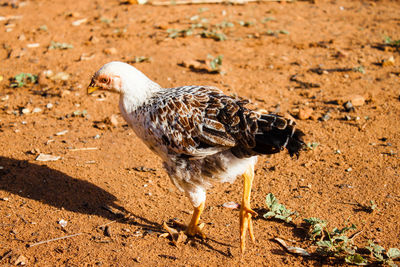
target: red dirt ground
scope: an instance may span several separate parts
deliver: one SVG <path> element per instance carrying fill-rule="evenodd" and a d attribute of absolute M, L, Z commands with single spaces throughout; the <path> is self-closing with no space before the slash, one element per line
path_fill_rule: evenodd
<path fill-rule="evenodd" d="M 315 251 L 300 225 L 303 218 L 316 217 L 329 221 L 328 228 L 341 227 L 354 223 L 361 232 L 354 240 L 359 247 L 365 247 L 370 239 L 386 248 L 400 247 L 400 185 L 399 181 L 400 111 L 400 69 L 399 48 L 384 46 L 385 36 L 400 40 L 400 3 L 396 1 L 348 1 L 343 0 L 285 3 L 275 2 L 243 5 L 143 6 L 122 4 L 118 1 L 32 1 L 0 1 L 0 81 L 0 265 L 14 264 L 23 261 L 29 266 L 136 266 L 200 266 L 241 264 L 247 266 L 293 266 L 335 264 L 318 257 L 306 258 L 289 254 L 272 239 L 279 236 L 291 245 Z M 259 158 L 251 203 L 261 214 L 254 222 L 256 243 L 248 242 L 246 253 L 241 258 L 239 246 L 238 211 L 220 206 L 227 201 L 239 201 L 242 190 L 241 178 L 233 184 L 218 185 L 208 193 L 207 207 L 202 217 L 208 240 L 192 239 L 176 248 L 168 238 L 160 237 L 163 222 L 173 218 L 186 222 L 190 217 L 191 206 L 182 193 L 174 188 L 156 155 L 152 154 L 125 124 L 119 114 L 116 95 L 105 93 L 87 96 L 85 91 L 92 75 L 101 65 L 112 60 L 131 61 L 143 56 L 152 58 L 149 62 L 137 62 L 135 66 L 164 87 L 195 84 L 218 86 L 228 94 L 236 94 L 251 100 L 254 107 L 296 116 L 310 107 L 311 117 L 297 120 L 298 126 L 307 134 L 306 143 L 319 143 L 316 147 L 303 153 L 298 160 L 290 160 L 287 153 Z M 294 226 L 262 218 L 266 196 L 271 191 L 286 207 L 299 213 Z M 169 38 L 168 29 L 188 29 L 194 23 L 215 25 L 225 21 L 232 22 L 233 26 L 222 29 L 228 40 L 218 41 L 200 36 L 201 29 L 194 29 L 193 35 Z M 182 61 L 207 60 L 209 55 L 222 55 L 223 74 L 212 74 L 205 71 L 194 71 L 180 65 Z M 11 89 L 9 79 L 22 72 L 39 74 L 39 83 Z M 342 104 L 348 100 L 357 100 L 353 95 L 359 95 L 366 100 L 347 113 Z M 118 220 L 118 216 L 104 207 L 117 208 L 131 212 L 131 220 Z M 354 203 L 368 205 L 370 200 L 376 201 L 377 209 L 371 213 L 358 210 Z M 42 162 L 35 160 L 39 153 L 62 156 L 58 161 Z M 77 236 L 28 247 L 30 243 L 81 233 Z M 70 49 L 50 49 L 51 41 L 73 45 Z M 348 71 L 325 71 L 321 74 L 310 71 L 315 68 L 330 69 L 348 67 Z M 318 84 L 316 88 L 308 88 L 293 80 L 292 75 L 299 81 Z M 99 226 L 105 224 L 109 226 L 107 234 Z M 64 228 L 58 223 L 62 218 L 67 224 Z M 84 19 L 77 27 L 71 23 Z M 98 148 L 94 150 L 73 150 L 82 148 Z M 110 124 L 110 116 L 119 123 Z M 56 134 L 67 129 L 65 135 Z M 54 75 L 45 75 L 49 69 Z M 63 73 L 70 76 L 60 79 Z"/>

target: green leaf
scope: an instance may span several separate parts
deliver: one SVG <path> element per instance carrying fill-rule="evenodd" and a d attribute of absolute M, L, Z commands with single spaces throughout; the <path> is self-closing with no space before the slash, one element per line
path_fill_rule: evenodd
<path fill-rule="evenodd" d="M 365 74 L 365 70 L 363 66 L 360 65 L 360 66 L 353 68 L 354 73 L 355 72 L 359 72 L 363 74 Z"/>
<path fill-rule="evenodd" d="M 369 242 L 368 240 L 369 246 L 365 247 L 372 252 L 374 252 L 381 253 L 385 251 L 385 249 L 381 246 L 377 244 L 376 245 L 373 241 L 369 240 Z"/>
<path fill-rule="evenodd" d="M 326 226 L 326 221 L 315 217 L 312 217 L 308 218 L 304 218 L 303 220 L 307 223 L 312 225 L 321 224 L 325 224 Z"/>
<path fill-rule="evenodd" d="M 33 84 L 37 82 L 37 75 L 34 75 L 30 73 L 21 73 L 15 76 L 14 76 L 10 85 L 11 88 L 22 87 L 28 83 L 32 83 Z"/>
<path fill-rule="evenodd" d="M 321 240 L 323 241 L 318 241 L 316 242 L 317 246 L 321 247 L 325 247 L 329 248 L 334 246 L 333 245 L 331 241 L 327 240 Z"/>
<path fill-rule="evenodd" d="M 396 248 L 391 248 L 386 252 L 388 253 L 386 253 L 389 258 L 391 259 L 395 259 L 400 257 L 400 249 Z"/>
<path fill-rule="evenodd" d="M 58 49 L 62 50 L 71 49 L 73 48 L 73 45 L 66 43 L 62 43 L 51 41 L 49 48 L 48 48 L 49 50 Z"/>
<path fill-rule="evenodd" d="M 272 17 L 267 17 L 265 18 L 264 18 L 262 22 L 265 23 L 269 21 L 272 21 L 276 19 Z"/>
<path fill-rule="evenodd" d="M 345 258 L 345 262 L 352 264 L 361 265 L 367 265 L 368 263 L 368 261 L 362 257 L 362 256 L 358 254 L 353 254 L 355 255 L 347 255 Z"/>
<path fill-rule="evenodd" d="M 271 193 L 269 193 L 268 195 L 267 193 L 266 199 L 266 203 L 268 208 L 271 209 L 272 205 L 276 203 L 277 203 L 276 197 Z"/>
<path fill-rule="evenodd" d="M 273 217 L 277 219 L 282 220 L 288 223 L 292 221 L 292 218 L 289 216 L 297 213 L 288 209 L 283 205 L 278 203 L 278 201 L 275 196 L 271 193 L 269 193 L 266 197 L 266 202 L 267 206 L 270 211 L 266 213 L 264 217 L 267 218 Z"/>
<path fill-rule="evenodd" d="M 220 33 L 215 31 L 204 31 L 202 32 L 201 32 L 200 36 L 204 38 L 209 38 L 213 39 L 217 41 L 224 41 L 228 39 L 224 33 Z"/>
<path fill-rule="evenodd" d="M 318 145 L 319 147 L 319 143 L 317 142 L 309 142 L 311 143 L 307 143 L 307 147 L 311 150 L 314 150 Z"/>
<path fill-rule="evenodd" d="M 274 212 L 270 211 L 266 213 L 262 216 L 267 219 L 271 217 L 274 217 L 276 214 Z"/>
<path fill-rule="evenodd" d="M 354 230 L 357 229 L 355 225 L 355 224 L 350 225 L 352 226 L 346 227 L 345 227 L 341 229 L 334 228 L 332 234 L 333 235 L 341 235 L 345 233 L 350 230 Z"/>

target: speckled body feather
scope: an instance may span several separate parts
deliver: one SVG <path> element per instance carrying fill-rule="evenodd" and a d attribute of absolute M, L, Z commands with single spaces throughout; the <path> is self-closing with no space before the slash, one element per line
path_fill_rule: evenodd
<path fill-rule="evenodd" d="M 214 87 L 202 86 L 188 86 L 165 89 L 159 87 L 155 84 L 151 84 L 154 88 L 153 93 L 139 105 L 132 105 L 128 96 L 122 96 L 120 102 L 120 108 L 124 117 L 136 133 L 147 145 L 151 149 L 163 159 L 165 167 L 173 183 L 187 195 L 195 207 L 205 200 L 206 190 L 214 182 L 233 182 L 237 176 L 243 174 L 250 165 L 255 166 L 258 154 L 273 154 L 287 148 L 291 155 L 297 154 L 304 144 L 302 140 L 303 133 L 296 129 L 293 121 L 274 114 L 260 114 L 245 107 L 246 101 L 224 95 L 220 90 Z"/>

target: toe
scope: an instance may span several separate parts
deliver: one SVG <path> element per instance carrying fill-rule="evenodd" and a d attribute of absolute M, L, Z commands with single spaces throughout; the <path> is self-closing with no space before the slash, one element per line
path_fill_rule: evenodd
<path fill-rule="evenodd" d="M 197 235 L 201 237 L 202 238 L 206 238 L 206 236 L 203 232 L 202 229 L 203 229 L 205 224 L 203 223 L 199 225 L 189 226 L 187 228 L 185 233 L 189 236 L 195 236 Z"/>

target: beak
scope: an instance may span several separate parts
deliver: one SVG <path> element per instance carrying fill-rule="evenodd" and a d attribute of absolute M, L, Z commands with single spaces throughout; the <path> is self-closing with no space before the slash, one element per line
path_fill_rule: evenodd
<path fill-rule="evenodd" d="M 99 86 L 96 86 L 94 81 L 93 79 L 87 89 L 87 93 L 88 95 L 92 94 L 92 93 L 100 88 Z"/>

